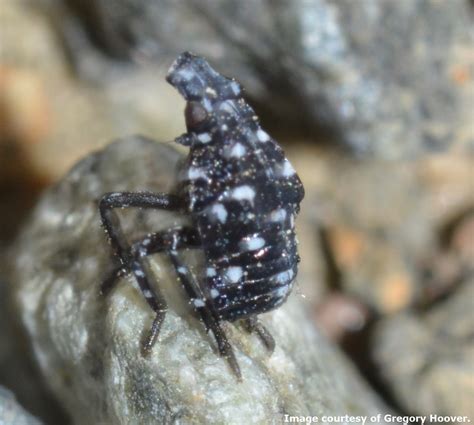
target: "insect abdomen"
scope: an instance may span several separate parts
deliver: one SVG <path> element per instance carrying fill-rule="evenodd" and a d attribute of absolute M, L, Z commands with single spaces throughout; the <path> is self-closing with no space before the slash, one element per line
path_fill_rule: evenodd
<path fill-rule="evenodd" d="M 202 228 L 212 230 L 206 232 L 203 241 L 207 264 L 207 286 L 210 290 L 210 297 L 220 317 L 226 320 L 233 320 L 254 314 L 259 314 L 277 307 L 284 302 L 292 287 L 292 283 L 296 275 L 298 258 L 295 235 L 293 228 L 293 217 L 294 211 L 290 208 L 276 208 L 269 211 L 252 210 L 248 203 L 229 202 L 225 203 L 214 202 L 210 207 L 211 211 L 216 205 L 222 205 L 225 209 L 226 221 L 222 222 L 212 216 L 203 214 L 199 220 Z"/>

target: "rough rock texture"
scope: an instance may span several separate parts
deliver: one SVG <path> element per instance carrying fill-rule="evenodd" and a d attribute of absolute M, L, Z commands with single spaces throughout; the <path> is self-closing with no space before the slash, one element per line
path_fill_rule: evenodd
<path fill-rule="evenodd" d="M 142 68 L 131 73 L 121 72 L 119 66 L 111 66 L 100 70 L 102 76 L 107 75 L 105 83 L 92 85 L 78 79 L 71 71 L 71 66 L 64 54 L 60 41 L 48 17 L 37 10 L 38 2 L 2 0 L 0 8 L 1 37 L 0 52 L 0 190 L 4 188 L 2 179 L 25 179 L 28 175 L 39 186 L 58 180 L 80 158 L 124 134 L 144 133 L 167 141 L 184 131 L 182 112 L 184 103 L 179 95 L 164 79 L 166 68 L 171 62 L 167 62 L 163 68 Z M 16 199 L 7 201 L 18 203 Z M 20 200 L 22 192 L 18 190 Z"/>
<path fill-rule="evenodd" d="M 301 268 L 304 274 L 306 266 L 313 267 L 310 272 L 318 275 L 331 289 L 339 289 L 362 300 L 379 314 L 387 315 L 418 304 L 425 304 L 426 292 L 443 291 L 472 268 L 472 249 L 474 212 L 474 156 L 455 154 L 430 156 L 409 162 L 374 160 L 356 160 L 334 152 L 305 146 L 286 149 L 306 188 L 305 206 L 301 213 L 301 225 L 305 226 L 301 236 L 304 250 L 319 242 L 320 250 L 305 253 L 315 259 Z M 317 300 L 322 298 L 319 292 Z"/>
<path fill-rule="evenodd" d="M 263 316 L 262 320 L 275 336 L 277 347 L 271 358 L 256 337 L 246 333 L 238 326 L 226 326 L 243 372 L 243 383 L 238 383 L 224 360 L 217 355 L 211 337 L 206 335 L 199 320 L 195 319 L 167 262 L 158 256 L 153 258 L 152 266 L 171 307 L 164 323 L 160 337 L 149 359 L 143 359 L 139 353 L 139 338 L 152 319 L 151 312 L 129 278 L 123 278 L 114 292 L 105 300 L 98 295 L 98 288 L 110 263 L 110 251 L 99 222 L 96 201 L 104 191 L 130 189 L 169 190 L 174 180 L 174 170 L 180 155 L 170 147 L 155 144 L 139 137 L 111 144 L 107 149 L 83 160 L 58 184 L 45 193 L 11 251 L 11 269 L 9 275 L 23 322 L 31 338 L 35 355 L 54 392 L 77 424 L 236 423 L 280 423 L 284 413 L 300 415 L 345 414 L 376 414 L 386 410 L 345 361 L 311 326 L 303 311 L 301 298 L 295 293 L 281 309 Z M 131 233 L 166 227 L 177 223 L 177 218 L 169 214 L 135 212 L 122 218 L 126 227 Z"/>
<path fill-rule="evenodd" d="M 473 419 L 474 415 L 474 340 L 473 336 L 474 324 L 473 304 L 474 300 L 474 279 L 463 281 L 458 290 L 445 300 L 440 301 L 425 312 L 417 312 L 405 313 L 386 318 L 377 326 L 373 343 L 374 356 L 388 387 L 395 397 L 407 410 L 428 415 L 434 413 L 441 415 L 465 415 Z"/>
<path fill-rule="evenodd" d="M 218 1 L 122 0 L 66 0 L 73 14 L 63 12 L 57 20 L 76 67 L 89 75 L 104 75 L 101 61 L 85 47 L 87 38 L 111 57 L 147 63 L 169 61 L 183 50 L 191 50 L 212 60 L 219 69 L 241 80 L 249 93 L 286 125 L 293 122 L 308 129 L 311 135 L 328 126 L 339 138 L 360 154 L 370 152 L 385 158 L 412 156 L 423 152 L 444 150 L 453 145 L 460 147 L 474 146 L 472 122 L 469 111 L 473 106 L 474 82 L 472 71 L 472 32 L 469 1 L 463 0 L 369 1 L 343 1 L 325 0 L 276 2 L 227 0 Z"/>
<path fill-rule="evenodd" d="M 31 415 L 21 407 L 15 399 L 14 395 L 9 391 L 3 387 L 0 386 L 0 424 L 11 425 L 41 425 L 40 421 Z"/>
<path fill-rule="evenodd" d="M 464 149 L 474 133 L 473 107 L 472 42 L 465 42 L 472 1 L 326 1 L 242 2 L 227 15 L 236 0 L 210 1 L 214 10 L 198 15 L 187 6 L 191 1 L 135 0 L 133 10 L 118 5 L 132 4 L 131 0 L 66 1 L 89 9 L 89 13 L 61 14 L 58 1 L 45 15 L 35 8 L 41 1 L 2 0 L 0 11 L 1 29 L 0 106 L 0 260 L 5 259 L 4 248 L 29 210 L 39 189 L 60 178 L 74 162 L 118 135 L 140 132 L 165 141 L 183 132 L 182 101 L 162 77 L 176 53 L 188 48 L 207 55 L 215 66 L 245 83 L 246 93 L 271 110 L 272 115 L 261 117 L 271 133 L 281 141 L 304 182 L 307 194 L 298 222 L 302 261 L 294 296 L 326 317 L 318 322 L 339 342 L 350 335 L 353 347 L 342 344 L 368 377 L 385 375 L 388 388 L 394 361 L 399 368 L 424 352 L 424 347 L 413 343 L 397 357 L 391 357 L 377 367 L 367 362 L 375 348 L 364 330 L 364 321 L 373 330 L 373 312 L 382 319 L 389 314 L 410 318 L 410 327 L 430 328 L 424 314 L 400 314 L 419 305 L 439 313 L 450 305 L 439 301 L 461 289 L 457 284 L 472 272 L 474 225 L 474 156 Z M 13 392 L 22 406 L 49 424 L 65 425 L 65 420 L 48 417 L 58 410 L 50 403 L 27 358 L 30 349 L 18 332 L 6 291 L 5 267 L 0 267 L 0 383 Z M 298 133 L 288 125 L 296 115 L 316 127 L 329 122 L 361 152 L 367 145 L 383 157 L 428 150 L 449 135 L 450 152 L 432 156 L 424 155 L 414 161 L 381 161 L 362 155 L 357 160 L 333 149 L 334 145 L 316 145 L 327 136 L 311 129 L 309 143 L 302 144 Z M 81 24 L 73 19 L 80 14 L 89 31 L 104 31 L 93 38 L 102 50 L 89 47 Z M 420 412 L 416 405 L 420 398 L 398 396 L 399 408 Z M 52 24 L 60 25 L 71 49 L 67 58 Z M 315 80 L 323 97 L 305 102 L 314 92 L 300 92 Z M 114 53 L 113 39 L 124 39 L 125 54 Z M 124 59 L 130 57 L 140 66 L 131 66 L 129 62 L 105 59 L 102 52 Z M 301 54 L 317 69 L 314 74 L 301 67 Z M 89 80 L 75 78 L 69 59 Z M 224 22 L 221 32 L 209 20 L 215 17 Z M 362 146 L 350 136 L 367 135 Z M 423 333 L 442 337 L 444 333 L 424 329 Z M 457 392 L 446 390 L 447 405 Z M 154 25 L 156 21 L 172 22 L 168 26 Z M 195 3 L 208 9 L 206 0 Z M 379 92 L 363 89 L 378 86 Z"/>
<path fill-rule="evenodd" d="M 49 425 L 65 425 L 69 423 L 65 414 L 51 394 L 41 377 L 32 355 L 31 345 L 22 326 L 13 302 L 11 291 L 7 291 L 10 287 L 1 277 L 0 282 L 0 391 L 2 387 L 9 389 L 15 396 L 23 407 Z M 2 422 L 2 413 L 11 412 L 15 403 L 11 396 L 0 392 L 0 424 L 10 425 L 12 422 Z M 2 263 L 0 269 L 3 275 L 5 268 Z M 2 252 L 2 259 L 6 254 Z M 1 411 L 3 405 L 5 410 Z"/>

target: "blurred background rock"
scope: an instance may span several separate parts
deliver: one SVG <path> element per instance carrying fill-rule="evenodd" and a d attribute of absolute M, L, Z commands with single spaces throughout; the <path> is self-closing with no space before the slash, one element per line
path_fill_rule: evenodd
<path fill-rule="evenodd" d="M 187 49 L 207 57 L 217 69 L 241 81 L 266 128 L 282 143 L 307 189 L 299 224 L 302 258 L 297 295 L 304 296 L 316 322 L 356 363 L 368 381 L 399 412 L 473 415 L 473 357 L 474 302 L 471 291 L 474 259 L 474 63 L 472 3 L 467 0 L 353 1 L 166 0 L 1 0 L 0 11 L 0 249 L 6 249 L 43 188 L 58 180 L 78 159 L 118 137 L 137 132 L 166 143 L 184 131 L 181 100 L 163 78 L 174 56 Z M 14 391 L 19 401 L 37 415 L 48 417 L 38 400 L 45 396 L 41 384 L 28 390 L 13 378 L 10 360 L 15 357 L 17 370 L 34 370 L 25 353 L 28 344 L 3 320 L 0 383 Z M 409 393 L 420 386 L 423 397 Z"/>

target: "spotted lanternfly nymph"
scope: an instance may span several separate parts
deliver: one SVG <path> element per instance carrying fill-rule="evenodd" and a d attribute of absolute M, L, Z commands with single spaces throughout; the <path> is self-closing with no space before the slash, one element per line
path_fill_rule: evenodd
<path fill-rule="evenodd" d="M 177 89 L 187 102 L 185 112 L 187 132 L 176 139 L 178 143 L 189 147 L 189 154 L 179 175 L 179 182 L 174 194 L 139 192 L 117 192 L 104 194 L 100 202 L 100 215 L 114 251 L 121 263 L 102 285 L 102 293 L 109 291 L 117 277 L 132 272 L 146 300 L 156 315 L 151 328 L 142 344 L 142 354 L 149 353 L 156 340 L 167 309 L 166 303 L 157 287 L 151 285 L 152 277 L 147 269 L 146 256 L 163 251 L 167 254 L 187 294 L 207 329 L 214 334 L 220 354 L 227 358 L 235 374 L 240 378 L 240 370 L 232 349 L 221 326 L 221 322 L 242 319 L 249 331 L 255 331 L 270 350 L 274 348 L 273 338 L 257 320 L 256 315 L 279 307 L 290 294 L 297 271 L 298 258 L 294 222 L 304 191 L 301 181 L 280 147 L 260 126 L 254 111 L 243 99 L 241 87 L 238 82 L 220 75 L 202 58 L 186 52 L 180 55 L 167 73 L 167 81 Z M 128 207 L 171 210 L 190 216 L 191 225 L 153 233 L 128 247 L 113 209 Z M 180 255 L 182 249 L 200 249 L 204 251 L 205 269 L 200 280 L 196 281 Z"/>

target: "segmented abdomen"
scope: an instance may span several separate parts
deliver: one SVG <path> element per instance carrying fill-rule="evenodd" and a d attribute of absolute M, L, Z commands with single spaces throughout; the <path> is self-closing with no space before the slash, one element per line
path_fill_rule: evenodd
<path fill-rule="evenodd" d="M 283 303 L 290 291 L 297 269 L 298 258 L 294 228 L 294 219 L 303 194 L 301 182 L 280 148 L 257 125 L 244 127 L 241 133 L 235 133 L 223 144 L 210 144 L 192 149 L 184 178 L 189 199 L 191 213 L 199 230 L 205 254 L 207 266 L 206 273 L 208 295 L 221 318 L 227 320 L 233 320 L 272 309 Z"/>

